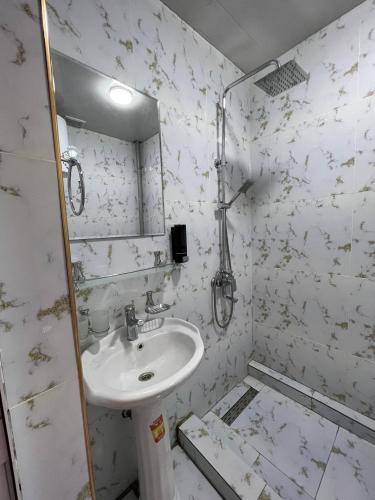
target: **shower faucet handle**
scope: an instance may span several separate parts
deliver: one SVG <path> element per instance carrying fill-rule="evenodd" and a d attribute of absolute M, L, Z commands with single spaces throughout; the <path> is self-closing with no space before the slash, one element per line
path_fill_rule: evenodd
<path fill-rule="evenodd" d="M 226 295 L 225 298 L 230 301 L 234 303 L 237 303 L 239 299 L 228 295 Z"/>

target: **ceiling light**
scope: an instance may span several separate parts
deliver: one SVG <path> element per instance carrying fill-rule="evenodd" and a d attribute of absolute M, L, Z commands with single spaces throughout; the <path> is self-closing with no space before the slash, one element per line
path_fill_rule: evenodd
<path fill-rule="evenodd" d="M 119 85 L 115 85 L 111 87 L 109 91 L 109 95 L 112 101 L 119 105 L 120 105 L 124 106 L 129 104 L 132 100 L 133 99 L 133 95 L 131 91 L 124 87 Z"/>
<path fill-rule="evenodd" d="M 78 157 L 78 150 L 75 146 L 71 145 L 69 145 L 67 151 L 68 156 L 70 159 L 74 159 Z"/>

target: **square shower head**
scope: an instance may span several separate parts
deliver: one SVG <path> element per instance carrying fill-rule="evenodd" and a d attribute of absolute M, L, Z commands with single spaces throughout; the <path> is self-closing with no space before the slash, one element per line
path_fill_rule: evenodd
<path fill-rule="evenodd" d="M 290 60 L 279 68 L 271 72 L 259 80 L 255 82 L 255 85 L 271 96 L 274 97 L 287 90 L 308 79 L 308 74 L 297 64 L 295 60 Z"/>

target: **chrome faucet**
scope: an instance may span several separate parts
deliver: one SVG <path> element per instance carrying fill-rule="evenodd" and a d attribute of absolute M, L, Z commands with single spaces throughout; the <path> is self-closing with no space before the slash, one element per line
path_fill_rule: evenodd
<path fill-rule="evenodd" d="M 144 321 L 136 318 L 135 313 L 135 308 L 134 304 L 130 304 L 125 307 L 125 320 L 126 324 L 127 338 L 130 342 L 138 339 L 139 332 L 139 328 L 144 325 Z"/>

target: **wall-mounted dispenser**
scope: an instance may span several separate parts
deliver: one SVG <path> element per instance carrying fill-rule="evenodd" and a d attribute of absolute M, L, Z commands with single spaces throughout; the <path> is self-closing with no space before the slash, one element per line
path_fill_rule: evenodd
<path fill-rule="evenodd" d="M 187 255 L 187 244 L 186 229 L 186 225 L 176 225 L 171 227 L 172 256 L 173 260 L 177 263 L 185 263 L 190 259 Z"/>

